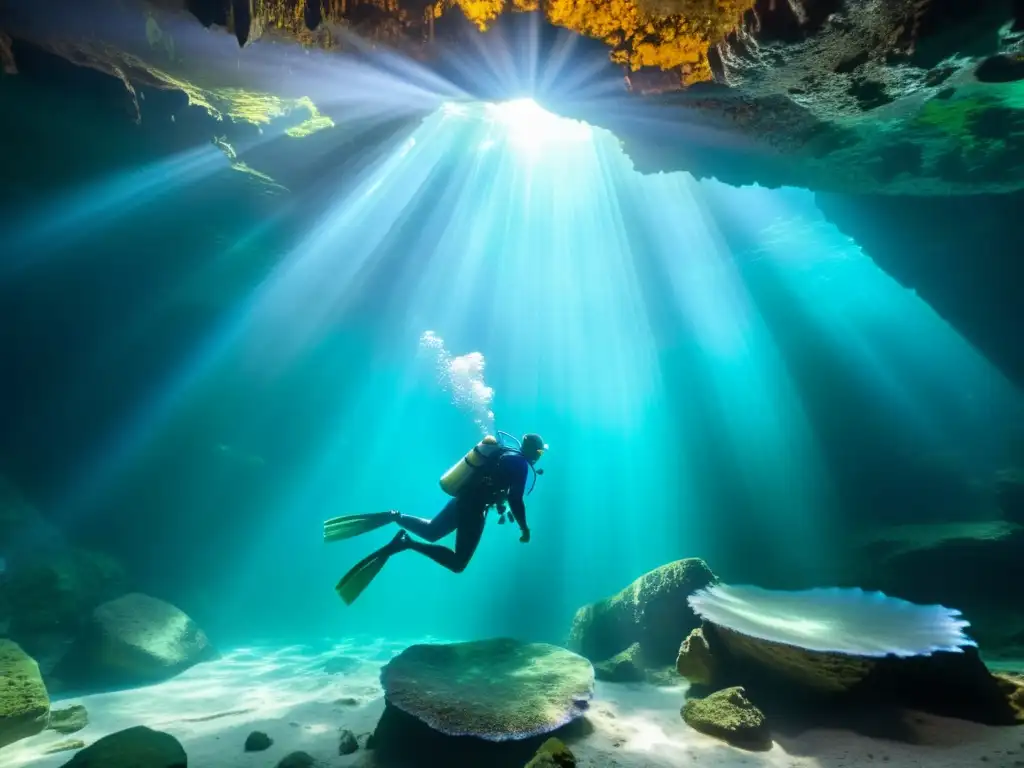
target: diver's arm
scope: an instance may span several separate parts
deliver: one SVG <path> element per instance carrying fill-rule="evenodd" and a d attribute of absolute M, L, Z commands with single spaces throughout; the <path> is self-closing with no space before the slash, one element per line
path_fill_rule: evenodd
<path fill-rule="evenodd" d="M 528 468 L 524 462 L 521 473 L 517 471 L 510 486 L 507 499 L 509 510 L 522 532 L 523 536 L 520 541 L 529 541 L 529 529 L 527 524 L 525 504 L 523 498 L 528 471 Z"/>

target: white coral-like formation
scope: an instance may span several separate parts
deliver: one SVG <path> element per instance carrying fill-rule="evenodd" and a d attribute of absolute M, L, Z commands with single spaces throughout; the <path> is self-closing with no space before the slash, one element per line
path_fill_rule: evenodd
<path fill-rule="evenodd" d="M 905 657 L 929 655 L 938 651 L 962 652 L 963 647 L 977 645 L 963 631 L 969 624 L 957 610 L 937 605 L 920 605 L 877 592 L 867 592 L 858 588 L 819 588 L 801 591 L 773 591 L 754 586 L 738 586 L 719 584 L 695 592 L 688 599 L 689 605 L 700 617 L 713 624 L 755 638 L 815 651 L 870 657 L 896 656 Z"/>

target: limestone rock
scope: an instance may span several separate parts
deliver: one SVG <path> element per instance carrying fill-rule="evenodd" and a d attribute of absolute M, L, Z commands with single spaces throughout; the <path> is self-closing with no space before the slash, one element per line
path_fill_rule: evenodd
<path fill-rule="evenodd" d="M 405 0 L 366 13 L 363 5 L 285 0 L 263 3 L 252 13 L 236 15 L 230 0 L 202 3 L 201 21 L 186 14 L 186 0 L 167 0 L 157 5 L 140 0 L 122 0 L 125 25 L 102 24 L 102 0 L 81 0 L 74 16 L 38 10 L 12 22 L 5 34 L 135 84 L 183 90 L 215 116 L 257 122 L 304 106 L 294 88 L 261 74 L 299 61 L 309 45 L 325 56 L 350 47 L 335 31 L 340 27 L 396 48 L 429 66 L 459 37 L 462 15 L 483 30 L 504 10 L 542 10 L 545 25 L 570 29 L 603 42 L 609 50 L 608 74 L 624 75 L 629 89 L 618 99 L 563 101 L 560 112 L 616 132 L 640 172 L 683 171 L 737 185 L 794 186 L 855 194 L 945 195 L 1006 192 L 1024 188 L 1024 149 L 1016 91 L 1024 40 L 1013 4 L 956 2 L 941 0 L 838 0 L 681 2 L 677 0 L 627 0 L 616 4 L 554 0 L 541 7 L 533 0 L 522 0 L 506 5 L 465 0 L 439 6 L 440 18 Z M 455 86 L 486 101 L 496 96 L 475 78 L 444 69 Z M 219 16 L 231 21 L 212 27 L 204 46 L 189 45 L 201 23 L 209 27 Z M 237 47 L 262 36 L 275 44 L 247 48 L 246 66 L 237 66 Z M 297 92 L 328 107 L 331 98 L 321 90 Z M 331 116 L 312 110 L 308 123 L 332 126 Z"/>
<path fill-rule="evenodd" d="M 715 677 L 716 667 L 710 648 L 701 628 L 696 628 L 689 634 L 680 647 L 676 663 L 677 672 L 692 684 L 705 686 L 711 685 Z"/>
<path fill-rule="evenodd" d="M 0 748 L 38 733 L 46 728 L 50 710 L 50 701 L 36 662 L 12 641 L 0 638 Z"/>
<path fill-rule="evenodd" d="M 633 643 L 628 649 L 607 660 L 594 665 L 596 679 L 611 682 L 638 682 L 646 679 L 642 653 L 639 643 Z"/>
<path fill-rule="evenodd" d="M 527 763 L 525 768 L 576 768 L 576 759 L 573 753 L 563 742 L 556 738 L 550 738 L 541 745 L 534 757 Z"/>
<path fill-rule="evenodd" d="M 104 737 L 75 754 L 71 760 L 64 764 L 64 768 L 187 768 L 188 760 L 182 745 L 172 735 L 142 726 L 135 726 Z"/>
<path fill-rule="evenodd" d="M 89 721 L 87 709 L 81 705 L 74 705 L 56 710 L 51 710 L 48 729 L 67 735 L 79 731 L 86 727 Z"/>
<path fill-rule="evenodd" d="M 173 605 L 143 594 L 133 593 L 99 606 L 93 613 L 91 621 L 53 674 L 61 679 L 85 684 L 132 685 L 147 684 L 168 679 L 199 663 L 216 657 L 216 653 L 205 634 L 187 615 Z"/>
<path fill-rule="evenodd" d="M 684 721 L 694 729 L 737 746 L 749 749 L 764 750 L 771 748 L 771 739 L 764 714 L 748 700 L 742 687 L 733 687 L 713 693 L 702 699 L 689 699 L 680 712 Z"/>
<path fill-rule="evenodd" d="M 642 649 L 645 663 L 655 667 L 674 664 L 681 640 L 700 623 L 686 601 L 693 592 L 715 582 L 715 576 L 701 559 L 691 558 L 667 564 L 645 574 L 614 596 L 579 609 L 574 618 L 569 639 L 569 648 L 594 661 L 602 661 L 613 657 L 638 642 Z"/>

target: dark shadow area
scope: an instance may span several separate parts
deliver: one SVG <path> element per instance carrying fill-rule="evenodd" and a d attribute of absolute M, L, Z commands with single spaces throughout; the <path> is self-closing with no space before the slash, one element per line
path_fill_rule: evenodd
<path fill-rule="evenodd" d="M 476 766 L 492 766 L 496 768 L 522 768 L 548 738 L 557 737 L 571 748 L 574 741 L 581 739 L 593 732 L 593 726 L 584 716 L 552 732 L 530 738 L 497 742 L 466 736 L 449 736 L 431 728 L 416 718 L 391 705 L 387 704 L 372 736 L 372 747 L 375 759 L 385 761 L 387 765 L 400 765 L 404 768 L 430 768 L 441 765 Z"/>
<path fill-rule="evenodd" d="M 857 241 L 879 266 L 905 286 L 916 292 L 1019 386 L 1024 385 L 1024 344 L 1020 344 L 1020 333 L 1024 325 L 1024 261 L 1018 256 L 1024 252 L 1024 228 L 1020 224 L 1020 213 L 1024 208 L 1024 193 L 962 197 L 857 197 L 818 193 L 815 198 L 822 211 L 838 228 Z"/>

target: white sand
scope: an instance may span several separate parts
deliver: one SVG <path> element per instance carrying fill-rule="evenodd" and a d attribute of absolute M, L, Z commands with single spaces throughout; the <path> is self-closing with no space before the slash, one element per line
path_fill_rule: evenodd
<path fill-rule="evenodd" d="M 338 730 L 345 727 L 359 736 L 371 733 L 384 707 L 378 676 L 380 666 L 409 643 L 380 642 L 340 644 L 321 654 L 304 647 L 235 650 L 218 661 L 204 664 L 167 683 L 129 691 L 94 695 L 54 702 L 55 709 L 80 703 L 88 708 L 90 723 L 83 731 L 67 736 L 48 731 L 0 750 L 0 766 L 61 767 L 73 753 L 45 754 L 43 750 L 67 739 L 80 739 L 88 744 L 107 734 L 139 724 L 171 733 L 185 746 L 191 765 L 203 768 L 267 768 L 291 751 L 304 750 L 328 766 L 362 766 L 370 754 L 361 749 L 346 758 L 337 755 Z M 769 752 L 753 753 L 736 749 L 691 730 L 678 715 L 687 689 L 599 683 L 589 717 L 594 732 L 571 744 L 580 766 L 599 768 L 676 768 L 694 765 L 703 768 L 771 767 L 776 768 L 847 768 L 885 764 L 899 768 L 962 768 L 979 764 L 993 768 L 1024 768 L 1024 728 L 994 728 L 914 714 L 915 744 L 877 740 L 838 730 L 812 730 L 795 737 L 780 736 Z M 253 729 L 266 732 L 275 742 L 266 752 L 244 753 L 242 744 Z M 327 661 L 343 656 L 353 660 L 331 675 L 325 671 Z M 335 703 L 344 698 L 355 699 L 355 704 Z"/>

